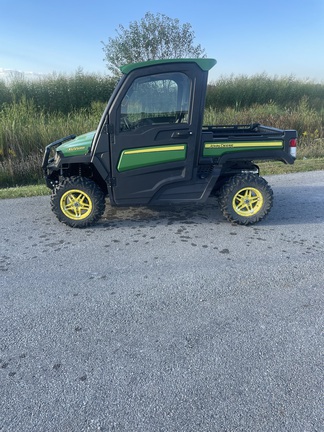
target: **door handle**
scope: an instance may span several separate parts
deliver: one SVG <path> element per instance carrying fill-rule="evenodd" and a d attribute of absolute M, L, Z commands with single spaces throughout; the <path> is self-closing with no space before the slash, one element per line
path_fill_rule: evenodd
<path fill-rule="evenodd" d="M 172 133 L 171 137 L 174 138 L 188 138 L 193 135 L 193 132 L 191 131 L 186 130 L 184 131 L 176 131 Z"/>

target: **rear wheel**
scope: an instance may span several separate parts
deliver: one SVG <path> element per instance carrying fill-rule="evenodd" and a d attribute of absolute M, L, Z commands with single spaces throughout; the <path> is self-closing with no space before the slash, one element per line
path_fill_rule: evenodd
<path fill-rule="evenodd" d="M 244 225 L 252 224 L 260 221 L 268 214 L 273 204 L 273 194 L 272 190 L 264 178 L 251 174 L 242 174 L 231 177 L 220 190 L 219 199 L 220 207 L 223 214 L 229 221 Z"/>
<path fill-rule="evenodd" d="M 103 192 L 95 182 L 83 177 L 71 177 L 66 179 L 54 188 L 51 198 L 51 202 L 52 210 L 60 221 L 72 227 L 84 228 L 96 222 L 102 215 L 105 209 L 105 196 Z"/>

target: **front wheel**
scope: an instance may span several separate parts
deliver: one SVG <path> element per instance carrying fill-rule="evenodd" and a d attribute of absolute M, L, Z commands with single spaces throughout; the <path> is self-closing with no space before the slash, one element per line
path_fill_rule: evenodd
<path fill-rule="evenodd" d="M 232 177 L 224 184 L 220 191 L 219 200 L 221 210 L 224 216 L 231 222 L 243 225 L 249 225 L 261 221 L 269 212 L 273 204 L 273 193 L 271 188 L 263 178 L 253 174 L 240 174 Z"/>
<path fill-rule="evenodd" d="M 51 201 L 52 210 L 60 221 L 72 227 L 83 228 L 95 223 L 102 215 L 105 209 L 105 196 L 103 192 L 96 183 L 86 178 L 77 176 L 64 179 L 52 192 Z"/>

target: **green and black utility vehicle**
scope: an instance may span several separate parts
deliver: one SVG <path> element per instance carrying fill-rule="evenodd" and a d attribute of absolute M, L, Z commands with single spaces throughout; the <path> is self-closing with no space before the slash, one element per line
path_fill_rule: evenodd
<path fill-rule="evenodd" d="M 51 203 L 52 209 L 60 221 L 72 227 L 86 227 L 98 220 L 104 213 L 106 196 L 112 206 L 161 205 L 173 203 L 204 203 L 210 195 L 218 195 L 221 210 L 227 219 L 238 224 L 248 225 L 259 221 L 265 217 L 272 207 L 273 195 L 271 188 L 259 174 L 259 167 L 253 162 L 260 160 L 279 160 L 293 165 L 296 155 L 297 132 L 293 130 L 281 130 L 256 123 L 249 125 L 226 125 L 204 126 L 203 121 L 208 72 L 217 62 L 213 59 L 175 59 L 151 61 L 120 67 L 123 75 L 111 96 L 96 131 L 79 136 L 71 135 L 49 144 L 44 152 L 43 165 L 47 186 L 52 189 Z"/>

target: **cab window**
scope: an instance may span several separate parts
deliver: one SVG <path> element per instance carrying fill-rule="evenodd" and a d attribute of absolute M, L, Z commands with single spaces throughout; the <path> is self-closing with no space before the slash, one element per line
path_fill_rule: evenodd
<path fill-rule="evenodd" d="M 161 124 L 180 123 L 188 123 L 191 82 L 188 76 L 182 73 L 167 73 L 148 76 L 135 79 L 121 102 L 120 113 L 120 131 L 125 132 L 130 131 L 145 126 Z"/>

